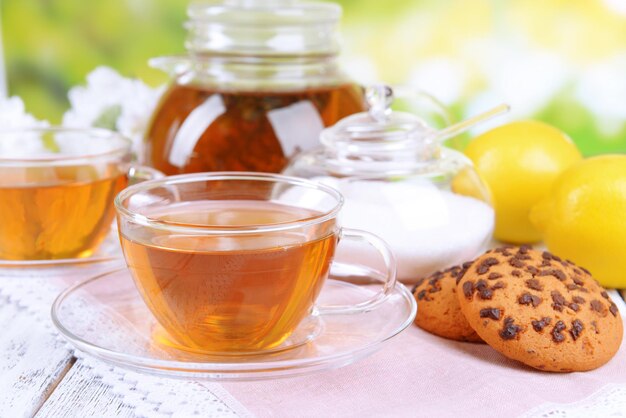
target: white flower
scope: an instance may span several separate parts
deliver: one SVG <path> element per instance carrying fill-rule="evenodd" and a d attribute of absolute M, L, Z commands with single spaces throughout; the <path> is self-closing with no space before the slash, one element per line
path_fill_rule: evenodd
<path fill-rule="evenodd" d="M 9 98 L 0 98 L 0 130 L 11 130 L 23 128 L 43 127 L 48 126 L 48 122 L 39 120 L 26 112 L 24 104 L 21 98 L 17 97 L 11 97 Z M 33 141 L 23 135 L 23 134 L 3 134 L 0 141 L 0 155 L 7 156 L 21 157 L 31 155 L 34 153 L 43 153 L 47 152 L 45 145 L 41 140 Z"/>
<path fill-rule="evenodd" d="M 1 129 L 27 128 L 30 127 L 41 127 L 49 125 L 46 121 L 40 121 L 31 115 L 26 113 L 24 104 L 21 98 L 15 96 L 8 98 L 0 98 L 0 125 Z"/>
<path fill-rule="evenodd" d="M 152 114 L 163 91 L 163 88 L 154 89 L 137 79 L 125 78 L 111 68 L 105 67 L 98 67 L 87 76 L 87 85 L 72 88 L 68 94 L 71 107 L 65 114 L 63 118 L 63 125 L 77 127 L 101 127 L 118 131 L 133 141 L 133 150 L 137 156 L 141 156 L 141 147 L 144 135 Z"/>

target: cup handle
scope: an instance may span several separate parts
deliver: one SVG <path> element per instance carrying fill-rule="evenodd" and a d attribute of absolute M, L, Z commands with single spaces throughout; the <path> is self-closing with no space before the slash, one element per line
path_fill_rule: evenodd
<path fill-rule="evenodd" d="M 129 185 L 139 183 L 145 181 L 164 177 L 165 175 L 161 172 L 153 168 L 145 166 L 135 165 L 131 165 L 131 167 L 129 168 L 127 176 L 129 181 Z"/>
<path fill-rule="evenodd" d="M 364 241 L 378 251 L 382 258 L 385 266 L 384 282 L 380 291 L 378 292 L 369 300 L 352 305 L 330 305 L 316 306 L 316 313 L 321 315 L 355 313 L 363 312 L 371 310 L 384 301 L 395 286 L 396 282 L 396 262 L 395 257 L 387 245 L 382 239 L 375 235 L 365 231 L 346 228 L 343 228 L 340 236 L 340 240 Z"/>

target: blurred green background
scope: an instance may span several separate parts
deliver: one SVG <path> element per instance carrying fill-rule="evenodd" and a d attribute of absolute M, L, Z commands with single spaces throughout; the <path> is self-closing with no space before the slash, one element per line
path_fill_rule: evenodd
<path fill-rule="evenodd" d="M 381 80 L 392 83 L 408 83 L 432 93 L 448 105 L 456 118 L 474 114 L 493 104 L 508 102 L 514 109 L 509 118 L 537 118 L 553 124 L 567 132 L 586 155 L 608 152 L 626 152 L 626 0 L 385 0 L 341 0 L 345 15 L 341 27 L 344 41 L 343 56 L 344 66 L 358 81 L 367 82 Z M 111 66 L 125 76 L 139 77 L 153 86 L 166 82 L 166 75 L 147 67 L 149 57 L 183 53 L 185 9 L 188 1 L 178 0 L 2 0 L 0 12 L 9 94 L 22 96 L 30 113 L 57 123 L 68 106 L 67 92 L 72 86 L 85 83 L 85 75 L 99 65 Z"/>

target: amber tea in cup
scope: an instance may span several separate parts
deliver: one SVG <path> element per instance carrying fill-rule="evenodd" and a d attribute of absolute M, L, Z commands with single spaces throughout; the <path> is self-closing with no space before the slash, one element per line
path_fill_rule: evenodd
<path fill-rule="evenodd" d="M 130 161 L 130 141 L 113 132 L 97 129 L 41 128 L 35 129 L 0 131 L 0 217 L 2 221 L 0 228 L 0 260 L 47 260 L 85 257 L 91 255 L 107 234 L 114 216 L 113 199 L 127 184 L 127 172 Z"/>
<path fill-rule="evenodd" d="M 155 317 L 168 334 L 166 344 L 209 353 L 236 353 L 261 352 L 281 345 L 313 310 L 314 304 L 328 275 L 339 237 L 348 235 L 337 226 L 336 215 L 343 201 L 339 193 L 328 187 L 304 180 L 275 175 L 243 173 L 207 173 L 176 176 L 132 186 L 122 192 L 116 200 L 119 228 L 124 255 L 139 292 Z"/>

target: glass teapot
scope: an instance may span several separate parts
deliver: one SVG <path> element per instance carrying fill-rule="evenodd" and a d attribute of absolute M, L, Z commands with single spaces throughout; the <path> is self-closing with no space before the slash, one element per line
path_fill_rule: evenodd
<path fill-rule="evenodd" d="M 504 108 L 498 108 L 478 118 L 441 130 L 433 129 L 414 114 L 390 111 L 393 91 L 387 86 L 375 86 L 366 93 L 371 110 L 350 116 L 323 131 L 320 137 L 322 146 L 299 155 L 284 170 L 284 174 L 318 180 L 336 188 L 344 195 L 345 203 L 340 216 L 342 225 L 371 232 L 383 238 L 393 250 L 398 262 L 398 279 L 410 283 L 441 269 L 471 260 L 486 250 L 491 240 L 494 226 L 494 212 L 491 203 L 489 190 L 476 173 L 470 160 L 461 153 L 442 145 L 443 140 L 461 132 L 476 122 L 501 112 Z"/>
<path fill-rule="evenodd" d="M 316 147 L 321 130 L 348 115 L 364 110 L 363 90 L 344 75 L 337 64 L 338 46 L 336 29 L 342 10 L 337 4 L 322 2 L 306 2 L 294 0 L 211 0 L 191 3 L 188 9 L 187 56 L 159 58 L 151 61 L 152 65 L 170 72 L 175 77 L 156 110 L 146 136 L 144 161 L 168 175 L 181 173 L 207 171 L 251 171 L 280 172 L 295 153 Z"/>

